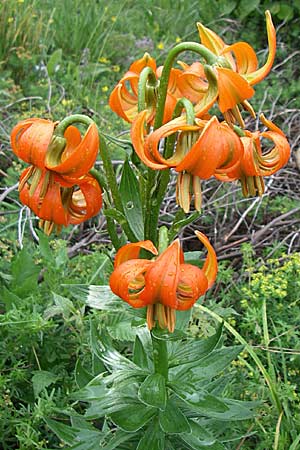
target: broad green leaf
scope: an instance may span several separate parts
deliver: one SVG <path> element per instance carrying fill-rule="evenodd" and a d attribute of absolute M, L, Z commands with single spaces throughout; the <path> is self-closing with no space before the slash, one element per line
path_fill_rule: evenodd
<path fill-rule="evenodd" d="M 11 266 L 12 276 L 11 286 L 10 290 L 14 293 L 21 298 L 25 298 L 26 296 L 30 294 L 37 289 L 38 276 L 40 272 L 40 267 L 36 264 L 28 251 L 24 247 L 13 259 Z"/>
<path fill-rule="evenodd" d="M 144 404 L 159 408 L 160 410 L 164 410 L 166 406 L 166 402 L 167 396 L 166 392 L 165 377 L 158 373 L 150 375 L 144 380 L 139 389 L 138 397 Z"/>
<path fill-rule="evenodd" d="M 140 197 L 139 184 L 134 172 L 127 159 L 123 166 L 122 176 L 120 183 L 120 192 L 125 215 L 131 230 L 135 236 L 139 241 L 144 239 L 144 223 L 143 218 L 141 198 Z"/>
<path fill-rule="evenodd" d="M 120 410 L 110 415 L 111 420 L 124 431 L 133 432 L 138 430 L 146 424 L 153 416 L 157 411 L 155 408 L 149 407 L 139 402 L 133 402 L 127 405 Z"/>
<path fill-rule="evenodd" d="M 130 433 L 122 431 L 123 430 L 118 430 L 114 432 L 110 431 L 109 432 L 105 438 L 105 442 L 107 443 L 101 443 L 101 449 L 104 450 L 110 450 L 119 449 L 120 444 L 122 444 L 130 439 L 136 435 L 131 433 Z"/>
<path fill-rule="evenodd" d="M 137 450 L 165 450 L 165 435 L 163 431 L 161 430 L 157 421 L 158 420 L 153 420 L 147 429 L 144 435 L 140 441 L 137 447 Z"/>
<path fill-rule="evenodd" d="M 47 66 L 47 70 L 50 77 L 57 71 L 62 60 L 62 49 L 56 49 L 51 55 L 48 62 Z"/>
<path fill-rule="evenodd" d="M 190 407 L 192 411 L 196 411 L 201 414 L 208 417 L 215 417 L 215 413 L 224 413 L 229 409 L 223 400 L 218 398 L 207 392 L 203 390 L 201 391 L 195 390 L 193 386 L 187 385 L 183 385 L 180 383 L 173 382 L 168 385 L 178 397 L 182 400 Z"/>
<path fill-rule="evenodd" d="M 42 231 L 38 230 L 37 232 L 39 239 L 39 248 L 42 256 L 46 265 L 52 265 L 52 268 L 55 263 L 54 254 L 53 250 L 51 250 L 49 243 L 49 237 Z"/>
<path fill-rule="evenodd" d="M 133 354 L 133 362 L 142 368 L 148 370 L 152 372 L 153 366 L 153 362 L 151 359 L 151 357 L 153 350 L 150 332 L 146 327 L 138 327 L 138 333 L 135 340 Z"/>
<path fill-rule="evenodd" d="M 186 417 L 183 413 L 177 406 L 174 400 L 168 399 L 167 405 L 165 410 L 159 412 L 159 422 L 162 429 L 165 433 L 190 433 L 190 426 Z"/>
<path fill-rule="evenodd" d="M 56 381 L 58 377 L 52 373 L 47 371 L 38 371 L 33 375 L 32 379 L 34 394 L 36 398 L 42 390 L 50 385 Z"/>
<path fill-rule="evenodd" d="M 113 339 L 123 341 L 128 341 L 133 342 L 135 339 L 137 331 L 137 328 L 131 326 L 131 320 L 127 320 L 127 321 L 120 322 L 111 326 L 107 326 L 107 330 L 109 334 Z"/>
<path fill-rule="evenodd" d="M 100 445 L 103 435 L 104 434 L 100 432 L 95 430 L 95 431 L 88 430 L 84 429 L 85 430 L 80 430 L 78 434 L 76 435 L 75 442 L 76 442 L 71 448 L 71 450 L 97 450 L 102 447 L 100 447 Z"/>
<path fill-rule="evenodd" d="M 79 429 L 70 426 L 52 419 L 48 418 L 44 418 L 45 421 L 47 425 L 58 437 L 60 439 L 66 443 L 66 444 L 71 445 L 74 443 L 76 435 L 78 434 L 79 430 Z"/>
<path fill-rule="evenodd" d="M 233 346 L 231 347 L 224 347 L 220 349 L 215 350 L 207 356 L 199 361 L 196 367 L 192 367 L 191 370 L 196 379 L 210 379 L 214 377 L 228 366 L 238 355 L 242 351 L 244 347 L 242 346 Z"/>
<path fill-rule="evenodd" d="M 189 322 L 191 318 L 192 310 L 190 309 L 191 310 L 181 311 L 176 311 L 176 330 L 178 330 L 185 331 Z"/>
<path fill-rule="evenodd" d="M 219 342 L 221 337 L 222 331 L 222 325 L 218 327 L 216 334 L 208 338 L 204 339 L 199 339 L 188 341 L 179 345 L 174 348 L 176 354 L 170 355 L 169 360 L 169 367 L 173 367 L 193 362 L 194 361 L 198 362 L 207 355 L 212 352 Z"/>
<path fill-rule="evenodd" d="M 216 441 L 218 440 L 208 431 L 196 422 L 190 419 L 189 423 L 191 432 L 180 435 L 183 441 L 187 443 L 191 447 L 196 450 L 223 450 L 224 446 L 220 443 Z"/>
<path fill-rule="evenodd" d="M 88 372 L 83 366 L 80 359 L 78 358 L 76 363 L 75 370 L 75 381 L 77 385 L 79 388 L 83 388 L 85 386 L 93 379 L 93 375 Z"/>

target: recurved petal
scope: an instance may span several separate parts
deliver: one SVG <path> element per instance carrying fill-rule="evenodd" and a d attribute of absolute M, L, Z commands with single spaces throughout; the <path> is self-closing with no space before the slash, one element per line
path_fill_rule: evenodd
<path fill-rule="evenodd" d="M 176 297 L 177 301 L 176 308 L 178 310 L 185 310 L 190 309 L 199 298 L 201 296 L 205 293 L 208 288 L 208 282 L 207 278 L 202 270 L 195 266 L 188 264 L 182 264 L 180 267 L 180 274 L 178 283 L 177 288 Z"/>
<path fill-rule="evenodd" d="M 157 163 L 155 159 L 149 153 L 145 144 L 145 123 L 147 115 L 147 109 L 139 113 L 136 117 L 132 124 L 131 130 L 130 132 L 132 143 L 136 153 L 142 162 L 147 166 L 154 170 L 160 170 L 164 169 L 168 167 L 166 163 L 162 164 Z"/>
<path fill-rule="evenodd" d="M 208 84 L 204 70 L 203 65 L 199 62 L 195 62 L 190 66 L 186 66 L 184 71 L 178 76 L 178 87 L 183 96 L 187 98 L 191 101 L 196 103 L 200 101 L 206 92 L 208 88 Z"/>
<path fill-rule="evenodd" d="M 236 60 L 236 69 L 239 74 L 243 75 L 254 72 L 257 68 L 258 62 L 256 54 L 254 50 L 248 43 L 244 42 L 239 42 L 229 46 L 224 49 L 224 56 L 226 56 L 227 52 L 233 52 Z"/>
<path fill-rule="evenodd" d="M 268 38 L 268 43 L 269 51 L 266 63 L 260 68 L 251 73 L 246 74 L 245 77 L 250 84 L 253 85 L 259 82 L 265 78 L 270 71 L 272 67 L 275 58 L 276 50 L 276 31 L 272 21 L 271 13 L 267 10 L 265 13 L 266 17 L 267 32 Z"/>
<path fill-rule="evenodd" d="M 81 179 L 77 190 L 73 190 L 73 192 L 69 203 L 64 207 L 67 207 L 69 215 L 69 224 L 77 224 L 81 223 L 98 214 L 102 206 L 102 192 L 98 182 L 92 175 L 88 174 L 83 178 Z"/>
<path fill-rule="evenodd" d="M 44 168 L 45 156 L 53 134 L 55 123 L 47 120 L 36 118 L 31 118 L 20 122 L 14 127 L 11 133 L 11 146 L 14 153 L 21 159 L 26 162 L 42 169 Z"/>
<path fill-rule="evenodd" d="M 47 153 L 45 162 L 47 168 L 64 176 L 74 178 L 79 178 L 88 173 L 88 172 L 93 166 L 97 157 L 99 146 L 99 137 L 97 127 L 95 123 L 93 123 L 88 128 L 82 139 L 81 134 L 77 128 L 73 126 L 69 126 L 66 130 L 64 134 L 66 141 L 66 146 L 60 155 L 56 155 L 51 152 Z"/>
<path fill-rule="evenodd" d="M 132 63 L 129 70 L 138 74 L 146 67 L 150 67 L 155 73 L 156 69 L 156 63 L 155 59 L 151 57 L 149 53 L 146 52 L 143 56 L 143 57 L 137 60 Z"/>
<path fill-rule="evenodd" d="M 63 204 L 61 187 L 59 183 L 55 182 L 53 178 L 51 177 L 46 193 L 42 201 L 41 206 L 39 210 L 37 216 L 46 221 L 52 222 L 58 225 L 62 225 L 67 226 L 69 222 L 69 215 Z M 71 190 L 68 190 L 68 193 L 71 193 Z"/>
<path fill-rule="evenodd" d="M 140 259 L 131 259 L 124 262 L 114 269 L 109 281 L 112 292 L 128 303 L 133 307 L 138 308 L 143 307 L 149 304 L 153 303 L 152 298 L 148 296 L 148 297 L 141 298 L 141 293 L 143 292 L 145 284 L 145 272 L 154 264 L 152 261 Z"/>
<path fill-rule="evenodd" d="M 194 231 L 199 240 L 203 243 L 206 248 L 208 252 L 205 262 L 202 269 L 208 281 L 208 289 L 214 284 L 216 277 L 218 269 L 217 259 L 215 251 L 208 239 L 204 234 L 198 231 Z"/>
<path fill-rule="evenodd" d="M 119 266 L 121 264 L 128 260 L 134 259 L 138 259 L 141 249 L 144 249 L 150 252 L 154 255 L 156 255 L 159 253 L 153 243 L 149 240 L 144 240 L 146 241 L 141 241 L 127 244 L 121 247 L 116 254 L 114 265 L 115 268 Z"/>

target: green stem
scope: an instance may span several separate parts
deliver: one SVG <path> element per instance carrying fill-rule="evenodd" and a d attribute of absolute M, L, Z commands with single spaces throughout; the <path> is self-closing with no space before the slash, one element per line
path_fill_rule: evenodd
<path fill-rule="evenodd" d="M 154 129 L 158 128 L 162 125 L 163 121 L 164 111 L 168 85 L 169 81 L 169 78 L 174 61 L 180 53 L 187 51 L 192 51 L 197 53 L 203 57 L 209 65 L 213 65 L 217 60 L 218 56 L 213 53 L 201 44 L 196 43 L 192 42 L 184 42 L 175 46 L 169 53 L 165 61 L 163 68 L 162 74 L 160 80 L 160 84 L 158 90 L 158 96 L 156 116 L 154 125 Z"/>
<path fill-rule="evenodd" d="M 165 377 L 166 381 L 168 378 L 168 360 L 167 341 L 158 339 L 151 333 L 152 344 L 153 348 L 153 357 L 154 367 L 155 373 L 158 373 Z"/>
<path fill-rule="evenodd" d="M 85 115 L 79 114 L 74 114 L 76 115 L 72 115 L 65 118 L 61 121 L 59 123 L 56 127 L 54 131 L 54 134 L 58 136 L 63 136 L 65 131 L 68 127 L 74 123 L 81 123 L 87 125 L 85 126 L 89 126 L 95 122 L 89 117 Z"/>
<path fill-rule="evenodd" d="M 108 191 L 108 188 L 107 181 L 104 174 L 102 170 L 93 168 L 91 168 L 89 172 L 98 182 L 100 187 L 105 190 Z"/>
<path fill-rule="evenodd" d="M 120 194 L 113 166 L 106 144 L 104 137 L 99 133 L 101 137 L 99 150 L 103 163 L 104 170 L 106 175 L 108 185 L 110 189 L 114 204 L 117 210 L 125 217 L 125 215 L 121 197 Z M 131 230 L 129 226 L 127 221 L 122 223 L 122 227 L 128 238 L 132 243 L 138 241 L 134 234 Z"/>
<path fill-rule="evenodd" d="M 116 251 L 117 251 L 122 245 L 117 233 L 115 223 L 113 219 L 113 218 L 106 216 L 107 230 L 109 234 L 111 241 Z"/>

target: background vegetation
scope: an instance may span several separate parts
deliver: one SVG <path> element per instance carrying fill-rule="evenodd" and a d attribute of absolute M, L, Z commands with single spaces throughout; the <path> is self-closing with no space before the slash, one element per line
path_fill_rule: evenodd
<path fill-rule="evenodd" d="M 289 434 L 281 425 L 281 418 L 270 400 L 270 393 L 257 366 L 246 350 L 230 367 L 234 380 L 225 387 L 236 398 L 263 400 L 255 421 L 245 424 L 244 438 L 230 444 L 232 449 L 265 449 L 297 450 L 300 446 L 300 395 L 298 389 L 300 378 L 299 316 L 300 312 L 300 218 L 299 157 L 300 135 L 299 84 L 300 50 L 299 23 L 300 1 L 273 2 L 265 0 L 187 1 L 180 0 L 105 2 L 101 0 L 2 0 L 0 7 L 0 255 L 1 314 L 0 319 L 1 346 L 0 357 L 0 447 L 6 450 L 18 448 L 24 450 L 60 448 L 64 446 L 45 421 L 58 415 L 70 405 L 70 394 L 101 369 L 101 363 L 90 351 L 89 331 L 91 322 L 101 324 L 116 341 L 125 339 L 128 343 L 126 351 L 132 347 L 132 335 L 120 318 L 86 307 L 85 295 L 75 296 L 70 284 L 106 284 L 112 267 L 111 261 L 112 251 L 105 229 L 105 219 L 100 216 L 81 226 L 64 231 L 60 238 L 49 240 L 36 230 L 36 221 L 18 201 L 17 182 L 23 166 L 11 153 L 9 139 L 10 131 L 17 121 L 32 116 L 47 117 L 58 120 L 71 113 L 85 113 L 93 117 L 106 133 L 127 137 L 127 126 L 110 111 L 107 102 L 110 91 L 130 63 L 147 51 L 162 64 L 169 47 L 181 40 L 198 40 L 195 22 L 200 21 L 222 35 L 226 41 L 245 40 L 258 49 L 261 62 L 266 56 L 265 8 L 271 10 L 277 28 L 278 48 L 274 69 L 267 79 L 257 87 L 253 106 L 283 128 L 290 141 L 292 156 L 289 166 L 267 180 L 266 195 L 257 199 L 242 199 L 236 185 L 219 186 L 211 179 L 204 186 L 203 214 L 200 220 L 184 229 L 181 236 L 186 250 L 194 250 L 193 229 L 197 228 L 209 235 L 216 249 L 220 263 L 218 282 L 206 298 L 205 306 L 220 315 L 250 343 L 264 362 L 289 421 Z M 189 331 L 192 335 L 207 336 L 213 334 L 216 326 L 214 318 L 196 306 Z M 167 224 L 177 211 L 171 188 L 162 212 L 162 221 Z M 125 151 L 110 145 L 117 166 Z M 227 341 L 235 341 L 234 335 L 227 331 Z"/>

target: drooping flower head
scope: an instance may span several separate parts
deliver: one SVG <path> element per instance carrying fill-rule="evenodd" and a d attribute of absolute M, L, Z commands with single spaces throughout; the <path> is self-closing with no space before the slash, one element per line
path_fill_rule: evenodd
<path fill-rule="evenodd" d="M 91 123 L 83 137 L 78 128 L 72 125 L 68 126 L 63 133 L 56 133 L 58 122 L 35 118 L 19 122 L 13 129 L 11 135 L 11 146 L 14 153 L 21 159 L 32 165 L 21 173 L 19 188 L 20 200 L 32 210 L 41 220 L 40 222 L 46 233 L 50 234 L 54 227 L 59 231 L 62 226 L 83 222 L 98 213 L 102 204 L 101 189 L 96 179 L 88 173 L 94 164 L 97 157 L 99 146 L 99 138 L 96 123 Z"/>
<path fill-rule="evenodd" d="M 132 143 L 137 154 L 143 163 L 154 170 L 162 170 L 168 168 L 173 168 L 179 173 L 177 184 L 177 201 L 186 213 L 190 209 L 191 191 L 195 192 L 195 209 L 201 210 L 201 187 L 200 183 L 202 179 L 207 179 L 219 172 L 226 173 L 237 166 L 243 154 L 243 146 L 239 137 L 225 122 L 220 123 L 215 116 L 207 120 L 196 119 L 194 124 L 187 124 L 185 116 L 178 117 L 157 129 L 145 137 L 144 128 L 146 112 L 140 112 L 132 125 L 131 132 Z M 167 158 L 159 151 L 161 142 L 171 136 L 176 136 L 176 143 L 173 155 Z"/>
<path fill-rule="evenodd" d="M 237 122 L 242 126 L 244 126 L 243 120 L 240 113 L 239 105 L 246 109 L 254 116 L 255 114 L 251 105 L 246 101 L 253 96 L 254 92 L 252 86 L 263 80 L 270 71 L 274 61 L 276 49 L 276 35 L 270 12 L 266 10 L 266 18 L 269 52 L 266 63 L 260 68 L 258 68 L 258 62 L 256 54 L 253 48 L 246 42 L 238 42 L 231 45 L 228 45 L 214 32 L 200 23 L 197 24 L 201 43 L 218 57 L 216 63 L 209 67 L 213 71 L 215 78 L 215 82 L 208 83 L 205 71 L 207 66 L 200 63 L 195 63 L 190 66 L 182 65 L 184 69 L 183 73 L 178 77 L 178 86 L 184 96 L 196 103 L 201 102 L 203 97 L 212 87 L 214 83 L 217 85 L 217 92 L 215 98 L 218 103 L 220 110 L 229 124 Z"/>
<path fill-rule="evenodd" d="M 217 272 L 217 261 L 215 251 L 204 234 L 196 231 L 196 235 L 205 246 L 208 253 L 202 269 L 184 262 L 184 255 L 178 239 L 171 243 L 168 248 L 153 260 L 139 259 L 139 253 L 141 249 L 146 249 L 154 255 L 159 253 L 150 240 L 125 245 L 117 252 L 114 270 L 110 278 L 110 287 L 114 293 L 135 308 L 148 306 L 147 317 L 148 326 L 151 330 L 157 319 L 161 328 L 168 328 L 170 332 L 174 332 L 175 322 L 175 310 L 189 310 L 197 300 L 211 287 L 215 280 Z"/>
<path fill-rule="evenodd" d="M 138 113 L 139 91 L 139 83 L 142 71 L 146 68 L 151 69 L 152 78 L 155 80 L 152 84 L 147 83 L 145 91 L 146 95 L 145 101 L 147 108 L 147 123 L 152 123 L 155 115 L 156 101 L 156 92 L 159 84 L 159 80 L 162 71 L 162 67 L 157 68 L 155 60 L 146 52 L 142 58 L 133 62 L 129 69 L 114 88 L 110 96 L 109 101 L 110 108 L 127 122 L 131 123 Z M 168 84 L 168 90 L 164 114 L 164 122 L 170 120 L 178 98 L 182 95 L 177 88 L 177 79 L 181 71 L 178 69 L 172 69 Z"/>
<path fill-rule="evenodd" d="M 243 130 L 245 136 L 240 138 L 244 149 L 243 156 L 238 165 L 226 172 L 219 170 L 215 175 L 220 181 L 233 181 L 238 179 L 241 181 L 243 194 L 245 197 L 258 195 L 261 196 L 264 192 L 264 184 L 263 177 L 272 175 L 285 166 L 289 159 L 290 155 L 290 146 L 282 130 L 269 120 L 267 120 L 262 114 L 260 118 L 263 124 L 268 127 L 268 131 L 261 132 L 259 131 L 251 132 L 247 130 Z M 263 150 L 261 142 L 262 137 L 272 142 L 273 146 L 267 150 Z"/>

